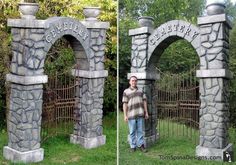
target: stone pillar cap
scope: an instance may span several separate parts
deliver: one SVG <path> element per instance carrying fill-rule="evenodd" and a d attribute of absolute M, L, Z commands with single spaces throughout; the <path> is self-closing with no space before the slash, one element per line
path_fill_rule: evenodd
<path fill-rule="evenodd" d="M 101 11 L 99 10 L 102 8 L 98 7 L 95 7 L 87 6 L 83 8 L 83 13 L 85 17 L 85 20 L 88 21 L 95 21 L 99 20 L 97 18 L 100 14 Z"/>
<path fill-rule="evenodd" d="M 215 4 L 217 4 L 225 6 L 225 0 L 207 0 L 206 5 L 207 6 Z"/>
<path fill-rule="evenodd" d="M 207 0 L 206 8 L 208 16 L 209 15 L 216 15 L 225 13 L 225 1 L 223 0 Z"/>
<path fill-rule="evenodd" d="M 129 36 L 141 35 L 142 34 L 151 34 L 153 32 L 153 28 L 149 27 L 139 27 L 141 28 L 131 29 L 129 31 Z"/>
<path fill-rule="evenodd" d="M 220 14 L 216 15 L 212 15 L 208 16 L 198 17 L 197 23 L 199 24 L 197 25 L 201 25 L 215 23 L 225 22 L 230 29 L 232 29 L 232 23 L 229 19 L 226 14 Z"/>
<path fill-rule="evenodd" d="M 103 70 L 93 71 L 86 70 L 72 69 L 71 72 L 73 76 L 81 77 L 86 78 L 103 78 L 108 76 L 108 72 L 107 70 Z"/>
<path fill-rule="evenodd" d="M 48 77 L 47 75 L 43 75 L 27 76 L 21 75 L 7 74 L 6 77 L 6 81 L 18 84 L 27 85 L 41 84 L 49 82 L 48 81 Z"/>
<path fill-rule="evenodd" d="M 138 18 L 139 26 L 142 27 L 149 27 L 153 28 L 154 26 L 154 18 L 149 16 L 142 16 Z"/>
<path fill-rule="evenodd" d="M 231 71 L 227 69 L 209 69 L 203 70 L 205 69 L 199 69 L 201 70 L 197 70 L 196 73 L 196 77 L 203 78 L 221 78 L 232 79 L 233 77 L 233 75 Z"/>
<path fill-rule="evenodd" d="M 29 19 L 8 19 L 7 22 L 7 26 L 11 27 L 24 28 L 29 28 L 42 29 L 46 28 L 46 20 Z"/>
<path fill-rule="evenodd" d="M 21 12 L 21 18 L 24 19 L 33 19 L 37 18 L 35 16 L 39 9 L 39 5 L 38 3 L 34 3 L 26 2 L 23 1 L 23 2 L 18 3 L 20 14 Z"/>
<path fill-rule="evenodd" d="M 91 29 L 108 29 L 110 27 L 110 23 L 108 22 L 93 21 L 80 21 L 86 28 Z"/>

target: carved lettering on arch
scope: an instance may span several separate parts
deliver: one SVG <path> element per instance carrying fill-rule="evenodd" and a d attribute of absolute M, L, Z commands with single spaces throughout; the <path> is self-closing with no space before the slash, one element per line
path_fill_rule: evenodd
<path fill-rule="evenodd" d="M 179 24 L 174 24 L 174 31 L 178 31 Z"/>
<path fill-rule="evenodd" d="M 166 35 L 166 33 L 165 28 L 162 28 L 161 35 L 162 36 Z"/>
<path fill-rule="evenodd" d="M 189 27 L 186 32 L 186 36 L 187 34 L 189 37 L 191 30 L 191 28 Z"/>
<path fill-rule="evenodd" d="M 150 44 L 155 45 L 156 41 L 158 41 L 160 39 L 160 35 L 157 33 L 155 33 L 153 37 L 153 38 L 150 39 Z"/>
<path fill-rule="evenodd" d="M 195 30 L 192 36 L 193 40 L 194 39 L 200 34 L 197 32 Z"/>
<path fill-rule="evenodd" d="M 61 22 L 63 21 L 58 21 L 58 23 L 54 24 L 52 24 L 50 28 L 47 31 L 45 35 L 45 38 L 46 42 L 50 43 L 52 42 L 54 38 L 58 38 L 56 37 L 64 34 L 64 31 L 71 31 L 72 35 L 74 33 L 79 36 L 82 40 L 83 41 L 87 40 L 89 35 L 85 27 L 83 27 L 81 23 L 71 21 L 67 21 Z"/>
<path fill-rule="evenodd" d="M 167 31 L 168 33 L 172 32 L 172 25 L 168 25 L 167 27 Z"/>
<path fill-rule="evenodd" d="M 189 23 L 182 21 L 170 21 L 166 23 L 165 24 L 160 26 L 159 28 L 155 29 L 152 35 L 150 35 L 149 40 L 150 45 L 154 46 L 159 43 L 158 42 L 160 39 L 161 41 L 164 40 L 166 37 L 171 36 L 177 36 L 177 34 L 183 34 L 179 36 L 188 36 L 188 40 L 194 40 L 199 34 L 198 29 L 195 28 L 195 26 L 189 25 Z"/>
<path fill-rule="evenodd" d="M 182 33 L 184 33 L 185 25 L 184 25 L 180 26 L 179 32 L 180 31 Z"/>

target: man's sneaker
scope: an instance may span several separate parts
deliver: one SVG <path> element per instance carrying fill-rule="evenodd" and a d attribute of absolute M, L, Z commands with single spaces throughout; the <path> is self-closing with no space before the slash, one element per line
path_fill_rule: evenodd
<path fill-rule="evenodd" d="M 147 151 L 147 150 L 144 145 L 144 144 L 140 146 L 142 147 L 139 147 L 142 152 L 146 153 Z"/>
<path fill-rule="evenodd" d="M 136 150 L 136 148 L 130 148 L 130 152 L 135 152 Z"/>

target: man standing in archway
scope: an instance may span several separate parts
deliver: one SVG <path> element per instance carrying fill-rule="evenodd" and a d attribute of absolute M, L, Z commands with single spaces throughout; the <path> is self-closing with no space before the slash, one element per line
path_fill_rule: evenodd
<path fill-rule="evenodd" d="M 137 77 L 135 76 L 131 76 L 129 81 L 130 87 L 125 90 L 123 94 L 122 103 L 123 101 L 124 121 L 128 122 L 129 130 L 129 140 L 131 151 L 131 152 L 135 152 L 136 151 L 136 147 L 140 148 L 142 152 L 147 152 L 147 151 L 144 145 L 144 137 L 143 132 L 144 118 L 148 120 L 149 117 L 147 109 L 147 101 L 146 96 L 137 86 Z"/>

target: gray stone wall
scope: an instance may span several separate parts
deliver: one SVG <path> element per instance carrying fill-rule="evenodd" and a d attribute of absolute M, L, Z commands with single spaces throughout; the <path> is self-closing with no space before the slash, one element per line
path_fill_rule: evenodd
<path fill-rule="evenodd" d="M 128 80 L 131 75 L 135 75 L 138 79 L 138 85 L 137 83 L 138 88 L 142 89 L 143 91 L 147 96 L 148 111 L 149 115 L 149 119 L 145 120 L 144 129 L 144 133 L 145 145 L 148 147 L 152 145 L 157 139 L 157 129 L 156 131 L 157 123 L 157 115 L 156 108 L 153 107 L 152 94 L 155 92 L 153 92 L 155 80 L 157 78 L 155 74 L 151 74 L 153 70 L 150 70 L 147 65 L 148 49 L 148 39 L 152 31 L 152 27 L 141 27 L 139 28 L 130 30 L 128 35 L 132 36 L 131 60 L 131 73 L 129 73 L 128 78 Z"/>
<path fill-rule="evenodd" d="M 204 70 L 205 68 L 210 69 L 228 69 L 229 58 L 228 53 L 229 45 L 228 41 L 229 37 L 229 28 L 228 28 L 222 23 L 212 23 L 208 24 L 200 25 L 201 41 L 201 57 L 206 59 L 206 63 L 202 64 L 205 65 Z"/>
<path fill-rule="evenodd" d="M 75 114 L 77 118 L 77 122 L 75 125 L 75 136 L 72 134 L 72 142 L 78 143 L 77 141 L 85 147 L 90 148 L 105 144 L 105 136 L 103 136 L 102 117 L 104 82 L 107 72 L 104 68 L 104 61 L 106 30 L 110 25 L 105 22 L 80 22 L 71 18 L 61 17 L 53 17 L 46 20 L 28 19 L 8 19 L 8 26 L 12 26 L 12 44 L 13 56 L 11 64 L 11 73 L 7 75 L 7 81 L 12 82 L 11 86 L 10 109 L 8 118 L 9 126 L 9 141 L 8 146 L 4 147 L 4 157 L 15 162 L 21 161 L 26 162 L 35 162 L 43 160 L 43 149 L 40 148 L 40 135 L 41 123 L 43 83 L 47 83 L 47 77 L 44 73 L 44 64 L 47 53 L 55 42 L 62 37 L 65 37 L 70 43 L 75 53 L 76 60 L 78 67 L 73 74 L 78 77 L 79 88 L 77 89 L 76 98 L 77 98 Z M 89 142 L 86 138 L 93 138 Z"/>
<path fill-rule="evenodd" d="M 102 119 L 103 113 L 103 99 L 104 85 L 105 77 L 107 77 L 108 73 L 104 68 L 105 43 L 106 39 L 106 30 L 109 26 L 109 24 L 104 22 L 94 21 L 86 21 L 81 23 L 86 27 L 87 27 L 89 39 L 88 50 L 88 55 L 86 60 L 84 57 L 85 52 L 81 49 L 86 49 L 78 45 L 73 44 L 73 48 L 75 52 L 76 57 L 79 68 L 76 72 L 76 76 L 78 77 L 79 81 L 78 80 L 79 87 L 77 90 L 78 104 L 77 102 L 75 113 L 77 120 L 76 124 L 74 126 L 74 131 L 70 138 L 71 143 L 80 144 L 84 147 L 89 149 L 97 147 L 105 144 L 106 137 L 103 133 Z M 88 64 L 86 67 L 86 63 Z"/>
<path fill-rule="evenodd" d="M 131 56 L 131 72 L 145 72 L 147 67 L 146 63 L 147 57 L 147 56 L 148 38 L 149 34 L 140 34 L 142 35 L 137 35 L 132 37 L 132 41 Z"/>
<path fill-rule="evenodd" d="M 71 45 L 75 56 L 76 62 L 77 65 L 78 63 L 78 66 L 76 66 L 76 69 L 85 70 L 89 70 L 89 61 L 87 57 L 86 53 L 83 47 L 75 38 L 72 38 L 68 41 L 70 41 L 70 45 Z"/>
<path fill-rule="evenodd" d="M 103 109 L 103 100 L 104 82 L 104 78 L 91 79 L 85 78 L 80 78 L 79 83 L 79 103 L 75 113 L 78 118 L 78 122 L 75 124 L 74 131 L 74 135 L 75 135 L 87 138 L 101 136 L 103 132 L 102 120 L 103 112 L 102 107 Z"/>
<path fill-rule="evenodd" d="M 199 125 L 200 131 L 200 145 L 205 147 L 222 149 L 223 148 L 227 146 L 229 142 L 228 139 L 229 116 L 229 107 L 228 103 L 229 93 L 228 89 L 229 85 L 229 81 L 225 79 L 219 78 L 206 78 L 200 80 L 200 91 L 201 95 L 200 98 L 201 102 L 200 117 L 200 127 Z"/>
<path fill-rule="evenodd" d="M 228 135 L 229 121 L 229 78 L 231 77 L 226 74 L 223 75 L 219 73 L 219 70 L 223 70 L 228 71 L 229 67 L 229 56 L 228 52 L 229 46 L 229 34 L 230 24 L 228 24 L 227 19 L 222 19 L 218 15 L 214 16 L 209 16 L 212 20 L 208 22 L 204 22 L 208 16 L 199 18 L 198 22 L 200 26 L 201 44 L 201 58 L 205 58 L 205 62 L 201 64 L 201 69 L 206 69 L 209 71 L 213 71 L 218 72 L 218 75 L 204 75 L 204 70 L 202 75 L 198 76 L 200 79 L 200 98 L 201 102 L 200 117 L 200 146 L 211 148 L 222 149 L 226 147 L 229 143 Z M 225 14 L 222 15 L 226 18 Z"/>
<path fill-rule="evenodd" d="M 90 56 L 90 67 L 94 70 L 104 70 L 104 61 L 105 49 L 106 31 L 105 29 L 91 29 L 90 31 L 91 35 L 90 44 L 91 49 Z"/>
<path fill-rule="evenodd" d="M 18 151 L 24 152 L 34 150 L 40 148 L 40 135 L 41 125 L 42 103 L 42 95 L 43 91 L 42 89 L 43 85 L 27 85 L 11 84 L 10 107 L 8 119 L 8 131 L 9 137 L 8 142 L 8 146 Z"/>
<path fill-rule="evenodd" d="M 229 97 L 229 79 L 233 77 L 229 69 L 229 30 L 231 29 L 232 25 L 224 11 L 225 6 L 226 5 L 220 2 L 218 3 L 208 2 L 206 9 L 208 15 L 198 18 L 198 27 L 185 21 L 177 20 L 168 21 L 155 29 L 148 27 L 143 27 L 129 30 L 129 35 L 132 36 L 131 65 L 131 72 L 127 76 L 135 75 L 138 79 L 138 86 L 144 90 L 148 97 L 152 97 L 153 80 L 158 79 L 159 78 L 152 73 L 156 72 L 155 67 L 165 49 L 171 44 L 179 39 L 185 39 L 193 46 L 199 56 L 200 66 L 200 70 L 197 70 L 197 75 L 200 79 L 200 99 L 201 103 L 200 112 L 200 119 L 199 123 L 200 127 L 200 145 L 196 147 L 196 152 L 197 156 L 211 157 L 212 156 L 220 156 L 219 160 L 223 160 L 223 151 L 232 151 L 232 144 L 229 144 L 228 134 L 229 120 L 229 105 L 228 101 Z M 145 136 L 147 144 L 150 144 L 147 139 L 156 133 L 156 118 L 155 105 L 152 101 L 152 98 L 148 98 L 148 107 L 150 116 L 149 120 L 145 121 Z M 140 18 L 142 25 L 152 25 L 153 23 L 151 17 L 142 17 Z"/>
<path fill-rule="evenodd" d="M 40 29 L 20 28 L 12 28 L 11 33 L 12 31 L 12 48 L 13 54 L 11 64 L 11 73 L 18 75 L 32 76 L 33 75 L 42 75 L 44 71 L 43 66 L 44 68 L 44 61 L 46 56 L 46 52 L 44 50 L 44 29 Z"/>

